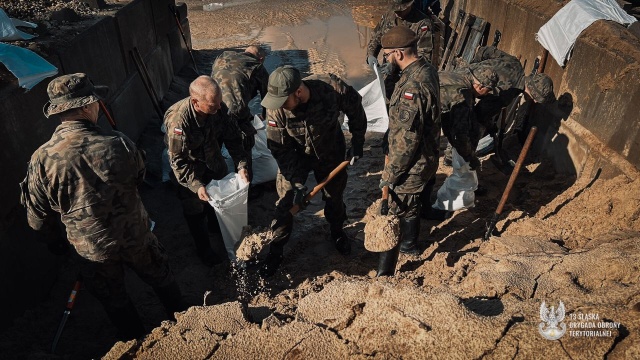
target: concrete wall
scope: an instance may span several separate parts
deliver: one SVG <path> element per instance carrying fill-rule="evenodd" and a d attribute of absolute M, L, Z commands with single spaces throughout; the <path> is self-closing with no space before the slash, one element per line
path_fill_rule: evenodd
<path fill-rule="evenodd" d="M 167 91 L 176 71 L 182 68 L 189 58 L 169 6 L 175 6 L 174 0 L 133 0 L 113 16 L 103 18 L 58 48 L 48 60 L 60 68 L 60 73 L 86 72 L 96 84 L 109 85 L 110 91 L 106 103 L 120 130 L 136 141 L 155 113 L 153 106 L 130 55 L 131 49 L 137 47 L 150 73 L 155 91 L 162 98 Z M 0 107 L 0 133 L 4 134 L 3 150 L 0 154 L 0 237 L 0 270 L 1 308 L 11 309 L 8 317 L 2 317 L 0 324 L 7 322 L 46 296 L 63 258 L 58 258 L 48 254 L 45 246 L 34 241 L 37 235 L 27 227 L 25 210 L 19 204 L 19 182 L 24 178 L 28 160 L 35 149 L 48 140 L 59 122 L 54 118 L 46 119 L 42 113 L 42 107 L 47 100 L 46 87 L 51 79 L 47 79 L 28 92 L 15 88 L 16 84 L 2 84 Z M 183 27 L 190 37 L 185 5 L 181 10 Z M 102 117 L 99 126 L 110 126 Z"/>
<path fill-rule="evenodd" d="M 558 171 L 569 173 L 575 172 L 580 173 L 587 161 L 595 159 L 603 169 L 603 174 L 611 176 L 622 172 L 634 178 L 640 165 L 640 69 L 640 39 L 621 25 L 610 22 L 598 21 L 582 33 L 576 43 L 571 57 L 563 69 L 549 56 L 543 71 L 552 77 L 558 102 L 552 106 L 540 107 L 533 113 L 534 120 L 541 127 L 535 143 L 535 150 L 549 156 Z M 512 54 L 522 56 L 521 60 L 525 65 L 525 72 L 530 73 L 535 57 L 543 54 L 544 50 L 535 39 L 535 33 L 563 6 L 563 2 L 524 0 L 442 0 L 444 12 L 454 18 L 458 8 L 464 3 L 466 12 L 482 17 L 489 22 L 489 39 L 493 39 L 493 34 L 496 29 L 501 31 L 503 35 L 499 48 Z"/>

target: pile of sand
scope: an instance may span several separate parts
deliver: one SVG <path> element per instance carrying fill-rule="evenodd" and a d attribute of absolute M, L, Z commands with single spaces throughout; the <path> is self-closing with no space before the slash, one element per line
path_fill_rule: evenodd
<path fill-rule="evenodd" d="M 236 251 L 236 255 L 240 260 L 247 261 L 255 259 L 257 255 L 261 252 L 266 245 L 270 243 L 273 238 L 273 231 L 268 228 L 259 227 L 253 228 L 249 226 L 246 226 L 242 229 L 240 245 Z"/>
<path fill-rule="evenodd" d="M 0 5 L 10 17 L 28 21 L 36 21 L 49 20 L 52 13 L 66 8 L 74 11 L 77 15 L 84 16 L 92 16 L 98 14 L 85 3 L 79 0 L 0 0 Z"/>

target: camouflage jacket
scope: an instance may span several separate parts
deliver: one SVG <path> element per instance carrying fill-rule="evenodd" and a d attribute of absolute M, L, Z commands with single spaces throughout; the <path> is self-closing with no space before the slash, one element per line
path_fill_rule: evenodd
<path fill-rule="evenodd" d="M 473 144 L 477 142 L 478 132 L 479 131 L 473 108 L 475 100 L 472 89 L 473 85 L 472 77 L 467 68 L 465 72 L 458 70 L 454 72 L 446 71 L 439 72 L 440 88 L 440 93 L 442 105 L 442 129 L 444 134 L 452 145 L 458 152 L 463 157 L 468 161 L 474 150 Z"/>
<path fill-rule="evenodd" d="M 481 63 L 490 65 L 498 76 L 498 82 L 496 88 L 498 96 L 506 102 L 505 106 L 513 100 L 518 95 L 524 91 L 524 70 L 521 63 L 516 57 L 511 55 L 492 46 L 479 47 L 471 63 Z"/>
<path fill-rule="evenodd" d="M 408 66 L 404 69 L 391 97 L 389 112 L 389 157 L 381 178 L 395 185 L 397 192 L 414 192 L 418 186 L 408 184 L 403 187 L 404 183 L 410 175 L 417 175 L 420 179 L 420 184 L 427 181 L 438 170 L 439 144 L 441 127 L 440 118 L 441 110 L 438 74 L 436 68 L 423 59 L 419 59 Z"/>
<path fill-rule="evenodd" d="M 236 123 L 227 115 L 228 109 L 224 103 L 215 115 L 209 115 L 205 120 L 199 120 L 191 102 L 191 97 L 187 97 L 170 107 L 165 114 L 164 121 L 166 128 L 165 142 L 167 146 L 171 166 L 178 182 L 196 193 L 199 187 L 204 186 L 212 179 L 221 179 L 229 172 L 221 152 L 221 145 L 225 145 L 238 169 L 247 168 L 247 155 L 243 148 L 240 131 Z"/>
<path fill-rule="evenodd" d="M 240 122 L 252 119 L 249 107 L 249 103 L 259 92 L 262 98 L 266 97 L 269 74 L 259 60 L 250 53 L 239 53 L 232 51 L 225 51 L 216 59 L 213 65 L 211 77 L 216 80 L 222 89 L 223 101 L 229 108 L 231 116 L 235 120 Z"/>
<path fill-rule="evenodd" d="M 362 106 L 360 93 L 333 74 L 321 76 L 313 76 L 303 79 L 305 85 L 309 88 L 310 98 L 307 103 L 298 105 L 292 112 L 284 109 L 267 110 L 267 130 L 268 146 L 277 162 L 284 177 L 291 183 L 301 183 L 317 162 L 331 164 L 345 160 L 345 140 L 339 119 L 341 111 L 349 117 L 349 129 L 352 135 L 352 145 L 363 146 L 367 120 Z"/>
<path fill-rule="evenodd" d="M 66 228 L 67 238 L 81 256 L 92 261 L 101 261 L 117 256 L 118 251 L 129 244 L 141 242 L 150 230 L 148 216 L 137 190 L 137 185 L 143 180 L 145 169 L 143 156 L 136 148 L 135 144 L 122 133 L 104 130 L 88 121 L 78 120 L 64 122 L 58 126 L 51 138 L 32 155 L 25 180 L 21 184 L 22 193 L 21 200 L 27 211 L 28 224 L 35 230 L 51 231 L 57 222 L 58 213 Z"/>
<path fill-rule="evenodd" d="M 377 57 L 382 48 L 381 41 L 382 36 L 393 27 L 398 26 L 404 26 L 408 27 L 415 32 L 419 39 L 417 44 L 418 54 L 430 62 L 432 61 L 433 41 L 432 29 L 433 25 L 431 19 L 426 15 L 415 8 L 414 7 L 405 20 L 397 16 L 394 11 L 390 11 L 383 15 L 380 21 L 375 28 L 368 46 L 368 55 Z"/>

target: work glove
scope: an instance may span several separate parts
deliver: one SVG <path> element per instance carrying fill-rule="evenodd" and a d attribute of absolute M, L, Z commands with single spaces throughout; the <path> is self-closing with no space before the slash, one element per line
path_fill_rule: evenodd
<path fill-rule="evenodd" d="M 382 74 L 384 76 L 389 76 L 391 73 L 391 64 L 388 62 L 381 64 L 379 68 L 380 74 Z"/>
<path fill-rule="evenodd" d="M 378 66 L 378 63 L 377 58 L 371 55 L 368 55 L 366 61 L 367 64 L 369 65 L 373 65 Z"/>
<path fill-rule="evenodd" d="M 302 184 L 297 183 L 299 184 L 294 184 L 294 188 L 293 190 L 294 194 L 293 199 L 293 204 L 297 204 L 300 208 L 301 209 L 305 209 L 308 204 L 305 200 L 305 199 L 307 192 L 307 187 Z"/>
<path fill-rule="evenodd" d="M 362 157 L 363 155 L 363 146 L 361 145 L 353 145 L 348 149 L 347 154 L 347 159 L 350 159 L 350 165 L 354 165 L 356 161 Z"/>
<path fill-rule="evenodd" d="M 479 169 L 481 165 L 480 161 L 477 156 L 473 155 L 470 160 L 469 163 L 470 169 L 475 171 L 475 170 Z"/>
<path fill-rule="evenodd" d="M 383 199 L 380 206 L 380 215 L 386 216 L 389 212 L 389 203 L 388 199 Z"/>
<path fill-rule="evenodd" d="M 389 189 L 393 189 L 394 185 L 389 182 L 385 180 L 381 180 L 379 184 L 379 188 L 382 189 L 386 186 L 390 187 L 389 188 Z"/>
<path fill-rule="evenodd" d="M 253 134 L 248 134 L 247 132 L 243 131 L 241 131 L 242 137 L 243 147 L 246 149 L 251 149 L 254 147 L 255 143 L 255 138 Z"/>

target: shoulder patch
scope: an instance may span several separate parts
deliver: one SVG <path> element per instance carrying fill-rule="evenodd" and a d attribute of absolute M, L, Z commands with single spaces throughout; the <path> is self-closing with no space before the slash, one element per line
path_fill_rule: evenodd
<path fill-rule="evenodd" d="M 183 130 L 180 128 L 174 128 L 174 134 L 177 135 L 183 135 Z"/>
<path fill-rule="evenodd" d="M 277 123 L 273 120 L 269 119 L 271 120 L 268 120 L 268 126 L 275 127 L 277 127 Z"/>
<path fill-rule="evenodd" d="M 430 30 L 429 26 L 425 25 L 423 26 L 421 26 L 420 29 L 423 33 L 424 32 L 429 31 Z"/>
<path fill-rule="evenodd" d="M 404 92 L 403 94 L 403 98 L 409 100 L 413 100 L 415 98 L 415 94 L 411 92 Z"/>

